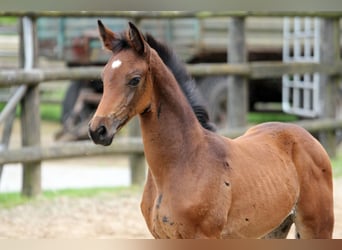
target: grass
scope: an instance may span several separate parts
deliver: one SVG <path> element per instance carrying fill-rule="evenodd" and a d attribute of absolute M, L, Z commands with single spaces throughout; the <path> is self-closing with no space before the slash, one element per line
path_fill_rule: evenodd
<path fill-rule="evenodd" d="M 9 25 L 15 25 L 17 22 L 18 18 L 16 17 L 0 17 L 0 26 Z"/>
<path fill-rule="evenodd" d="M 124 197 L 129 195 L 136 194 L 141 191 L 141 188 L 136 186 L 129 187 L 112 187 L 94 188 L 72 189 L 54 190 L 44 191 L 41 195 L 36 198 L 32 199 L 25 197 L 21 196 L 21 194 L 17 192 L 1 193 L 0 196 L 0 209 L 7 209 L 11 208 L 28 203 L 36 202 L 40 200 L 52 200 L 59 197 L 80 198 L 89 198 L 102 195 L 113 195 L 119 197 Z"/>
<path fill-rule="evenodd" d="M 20 193 L 1 193 L 0 196 L 0 208 L 11 208 L 25 203 L 30 202 L 30 199 L 22 196 L 21 197 Z"/>
<path fill-rule="evenodd" d="M 264 122 L 272 121 L 287 122 L 293 122 L 298 120 L 298 117 L 294 115 L 282 113 L 283 112 L 249 112 L 247 118 L 248 122 L 252 124 L 256 124 Z"/>
<path fill-rule="evenodd" d="M 54 121 L 59 122 L 61 117 L 62 109 L 61 105 L 53 104 L 48 104 L 42 103 L 40 106 L 40 115 L 42 120 L 50 121 Z M 17 105 L 16 114 L 19 118 L 20 112 L 20 107 L 18 106 Z M 0 112 L 1 112 L 5 105 L 4 103 L 0 103 Z"/>
<path fill-rule="evenodd" d="M 62 87 L 58 89 L 50 89 L 46 87 L 45 88 L 41 88 L 40 105 L 40 116 L 42 120 L 60 122 L 62 111 L 62 101 L 64 98 L 65 93 L 65 89 Z M 17 105 L 16 114 L 19 118 L 20 114 L 20 105 L 21 104 Z M 5 106 L 5 103 L 1 102 L 0 105 L 0 113 Z M 56 102 L 55 103 L 51 102 L 47 102 L 53 100 L 60 101 L 60 103 Z"/>
<path fill-rule="evenodd" d="M 336 157 L 331 159 L 331 161 L 333 168 L 334 176 L 335 178 L 342 177 L 342 150 L 340 150 L 339 152 L 338 150 Z"/>
<path fill-rule="evenodd" d="M 62 109 L 61 105 L 51 104 L 41 104 L 40 107 L 41 120 L 54 121 L 59 122 L 61 117 Z"/>

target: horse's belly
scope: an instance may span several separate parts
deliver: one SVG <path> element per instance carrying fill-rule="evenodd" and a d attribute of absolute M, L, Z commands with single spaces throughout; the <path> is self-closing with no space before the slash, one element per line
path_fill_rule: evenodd
<path fill-rule="evenodd" d="M 259 168 L 258 172 L 248 171 L 237 175 L 232 181 L 232 203 L 230 209 L 226 226 L 222 234 L 223 237 L 232 238 L 256 238 L 261 237 L 278 227 L 294 208 L 299 194 L 299 185 L 295 167 L 290 165 L 285 168 L 282 166 L 274 166 L 274 169 Z"/>

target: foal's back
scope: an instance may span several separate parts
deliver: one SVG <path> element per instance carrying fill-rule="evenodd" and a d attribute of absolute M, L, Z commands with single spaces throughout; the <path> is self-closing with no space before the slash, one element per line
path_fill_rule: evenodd
<path fill-rule="evenodd" d="M 259 225 L 258 230 L 269 227 L 274 223 L 274 230 L 291 212 L 297 231 L 297 237 L 306 238 L 331 238 L 334 224 L 332 185 L 332 169 L 328 155 L 318 141 L 302 128 L 292 124 L 276 123 L 266 123 L 254 127 L 247 131 L 245 135 L 233 140 L 228 148 L 232 166 L 231 177 L 234 207 L 233 204 L 229 213 L 233 221 L 236 221 L 236 217 L 245 216 L 243 225 L 235 225 L 239 230 L 245 233 L 247 237 L 253 236 L 249 229 L 252 221 Z M 230 230 L 226 229 L 227 236 L 238 236 L 229 234 Z M 267 206 L 264 204 L 272 204 Z"/>

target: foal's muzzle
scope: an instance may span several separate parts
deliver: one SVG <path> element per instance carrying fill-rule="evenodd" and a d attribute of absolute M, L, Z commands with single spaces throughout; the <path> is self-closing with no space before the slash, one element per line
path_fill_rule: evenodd
<path fill-rule="evenodd" d="M 104 146 L 107 146 L 111 144 L 115 135 L 126 122 L 126 118 L 122 120 L 113 118 L 105 117 L 95 117 L 90 121 L 88 131 L 89 136 L 93 141 L 96 144 L 100 144 Z"/>
<path fill-rule="evenodd" d="M 100 144 L 106 146 L 110 145 L 111 144 L 114 137 L 114 135 L 112 136 L 109 135 L 107 130 L 105 126 L 103 125 L 101 125 L 94 130 L 92 129 L 91 128 L 89 124 L 89 131 L 88 129 L 89 136 L 93 141 L 96 144 Z"/>

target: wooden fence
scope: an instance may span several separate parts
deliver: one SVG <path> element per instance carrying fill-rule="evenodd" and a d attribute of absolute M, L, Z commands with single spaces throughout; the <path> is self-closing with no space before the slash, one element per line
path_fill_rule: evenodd
<path fill-rule="evenodd" d="M 280 77 L 284 74 L 307 73 L 319 72 L 323 80 L 322 115 L 319 119 L 307 121 L 301 121 L 300 125 L 312 132 L 318 132 L 320 140 L 331 156 L 335 155 L 336 145 L 335 129 L 342 129 L 342 121 L 335 119 L 336 106 L 331 101 L 336 100 L 338 93 L 337 89 L 342 73 L 342 64 L 340 58 L 340 32 L 339 21 L 342 16 L 342 12 L 304 13 L 295 13 L 229 12 L 220 13 L 198 12 L 108 12 L 103 13 L 73 12 L 64 13 L 48 12 L 27 13 L 23 12 L 0 12 L 0 16 L 16 16 L 28 18 L 32 24 L 31 34 L 34 42 L 36 38 L 35 21 L 36 17 L 41 16 L 59 17 L 64 16 L 80 16 L 84 17 L 99 16 L 125 17 L 137 20 L 144 18 L 187 18 L 230 17 L 228 50 L 230 58 L 227 64 L 209 64 L 187 65 L 189 72 L 194 75 L 230 75 L 229 92 L 234 94 L 228 100 L 228 107 L 235 107 L 228 110 L 228 120 L 230 124 L 230 130 L 222 133 L 227 136 L 235 137 L 243 133 L 247 127 L 246 119 L 247 111 L 247 79 L 253 79 L 275 77 Z M 0 116 L 0 123 L 9 124 L 10 111 L 21 101 L 22 149 L 10 150 L 0 147 L 0 166 L 9 163 L 23 163 L 24 174 L 22 194 L 28 196 L 35 196 L 41 192 L 41 161 L 52 159 L 103 154 L 129 154 L 132 159 L 133 179 L 135 183 L 144 183 L 145 177 L 142 138 L 132 137 L 115 140 L 112 146 L 108 147 L 97 146 L 89 142 L 74 142 L 59 144 L 49 147 L 41 147 L 40 138 L 39 93 L 38 89 L 39 83 L 58 80 L 95 79 L 100 78 L 101 67 L 96 67 L 61 69 L 41 69 L 35 68 L 37 60 L 35 42 L 29 49 L 23 41 L 23 36 L 21 36 L 21 52 L 24 66 L 27 55 L 25 51 L 30 50 L 34 56 L 31 68 L 16 70 L 0 70 L 0 87 L 20 86 L 21 90 L 15 100 L 9 101 L 4 111 Z M 310 16 L 320 17 L 324 20 L 321 28 L 324 33 L 322 50 L 323 56 L 320 63 L 247 62 L 246 55 L 245 19 L 251 16 L 269 17 L 276 16 Z M 11 131 L 7 126 L 4 131 Z"/>

